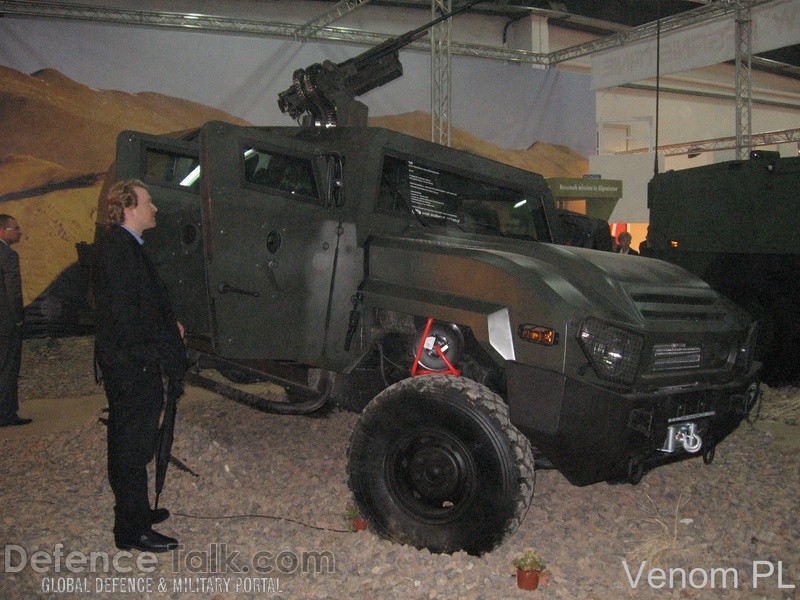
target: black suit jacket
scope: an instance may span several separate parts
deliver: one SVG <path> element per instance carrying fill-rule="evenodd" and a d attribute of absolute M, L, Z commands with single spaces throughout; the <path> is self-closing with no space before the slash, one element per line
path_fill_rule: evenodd
<path fill-rule="evenodd" d="M 169 377 L 182 378 L 186 369 L 186 354 L 166 287 L 152 265 L 143 248 L 132 234 L 120 226 L 112 226 L 98 242 L 93 285 L 97 309 L 97 326 L 95 334 L 97 357 L 102 371 L 124 372 L 130 368 L 159 364 Z"/>
<path fill-rule="evenodd" d="M 23 318 L 23 305 L 19 259 L 17 252 L 4 242 L 0 241 L 0 336 L 7 337 L 19 335 L 19 328 Z"/>

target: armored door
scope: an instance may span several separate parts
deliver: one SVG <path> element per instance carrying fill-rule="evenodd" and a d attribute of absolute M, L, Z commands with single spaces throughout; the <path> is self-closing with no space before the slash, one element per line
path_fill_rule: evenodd
<path fill-rule="evenodd" d="M 326 202 L 322 159 L 316 157 L 310 144 L 264 130 L 237 127 L 218 122 L 206 124 L 202 134 L 208 292 L 212 309 L 214 351 L 223 356 L 240 359 L 290 360 L 312 365 L 321 365 L 323 361 L 327 316 L 339 230 L 335 209 Z"/>
<path fill-rule="evenodd" d="M 145 249 L 167 286 L 178 318 L 186 327 L 187 335 L 207 337 L 210 333 L 207 303 L 203 243 L 201 232 L 201 215 L 199 147 L 196 141 L 173 139 L 123 131 L 118 138 L 116 171 L 118 179 L 136 178 L 146 183 L 157 208 L 157 227 L 144 233 Z M 105 215 L 99 215 L 101 221 Z"/>

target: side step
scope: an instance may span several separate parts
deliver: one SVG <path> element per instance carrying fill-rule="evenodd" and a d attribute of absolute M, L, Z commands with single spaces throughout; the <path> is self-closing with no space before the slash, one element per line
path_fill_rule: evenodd
<path fill-rule="evenodd" d="M 195 368 L 187 373 L 184 379 L 186 383 L 199 386 L 260 411 L 278 414 L 295 415 L 309 414 L 318 410 L 327 403 L 331 395 L 332 385 L 329 377 L 325 377 L 320 383 L 322 388 L 314 388 L 259 370 L 214 356 L 198 352 L 194 358 L 196 358 Z M 233 368 L 280 386 L 286 390 L 289 401 L 278 401 L 244 391 L 235 387 L 204 376 L 199 373 L 199 368 L 219 368 Z"/>

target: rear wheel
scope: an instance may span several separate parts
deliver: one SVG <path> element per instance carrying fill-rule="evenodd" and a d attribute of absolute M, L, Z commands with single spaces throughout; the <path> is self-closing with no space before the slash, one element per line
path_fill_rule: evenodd
<path fill-rule="evenodd" d="M 352 435 L 348 452 L 349 483 L 357 502 L 369 521 L 371 529 L 383 537 L 436 552 L 449 553 L 461 550 L 478 555 L 490 550 L 516 530 L 528 509 L 533 489 L 533 458 L 529 442 L 509 421 L 507 407 L 501 398 L 486 387 L 468 379 L 442 375 L 431 375 L 402 380 L 386 389 L 367 405 Z"/>

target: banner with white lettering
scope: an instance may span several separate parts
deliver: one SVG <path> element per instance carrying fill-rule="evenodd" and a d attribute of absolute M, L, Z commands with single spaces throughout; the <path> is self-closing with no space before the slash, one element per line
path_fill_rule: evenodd
<path fill-rule="evenodd" d="M 735 32 L 735 14 L 731 13 L 718 19 L 662 34 L 660 46 L 660 74 L 665 75 L 721 63 L 735 58 L 736 49 Z M 592 90 L 611 87 L 650 78 L 656 75 L 657 39 L 652 37 L 593 55 L 591 63 Z M 800 3 L 796 0 L 778 0 L 751 9 L 751 41 L 753 54 L 800 43 Z"/>

